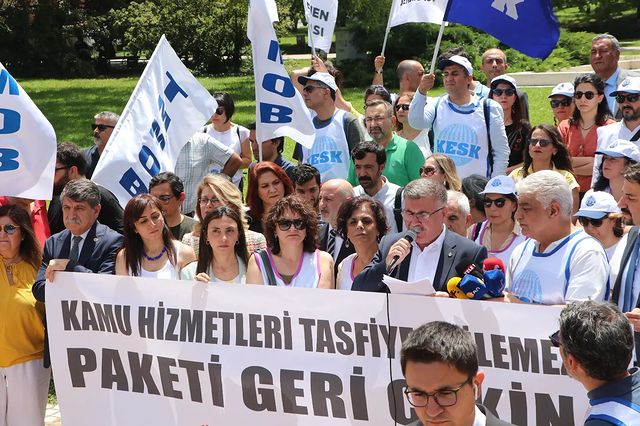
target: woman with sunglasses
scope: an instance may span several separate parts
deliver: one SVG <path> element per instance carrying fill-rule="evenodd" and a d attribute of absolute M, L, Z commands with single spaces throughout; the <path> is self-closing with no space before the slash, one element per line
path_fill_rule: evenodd
<path fill-rule="evenodd" d="M 405 139 L 412 141 L 420 148 L 425 158 L 432 154 L 430 146 L 429 137 L 429 129 L 415 129 L 410 126 L 408 120 L 408 114 L 409 106 L 414 96 L 414 93 L 406 92 L 399 95 L 394 104 L 394 114 L 396 118 L 395 128 L 397 134 Z"/>
<path fill-rule="evenodd" d="M 523 161 L 523 153 L 526 147 L 527 136 L 530 130 L 530 126 L 527 120 L 523 120 L 522 107 L 517 92 L 517 85 L 515 80 L 511 77 L 507 75 L 501 75 L 496 77 L 491 81 L 489 97 L 499 103 L 503 109 L 504 117 L 504 124 L 510 150 L 507 173 L 520 166 Z"/>
<path fill-rule="evenodd" d="M 50 368 L 43 368 L 44 344 L 45 334 L 43 324 L 44 304 L 36 301 L 32 293 L 32 287 L 42 260 L 42 251 L 34 233 L 29 215 L 22 207 L 15 205 L 0 206 L 0 304 L 2 308 L 2 317 L 0 331 L 0 396 L 1 400 L 0 425 L 43 425 L 50 378 Z"/>
<path fill-rule="evenodd" d="M 574 84 L 574 97 L 575 109 L 570 119 L 562 121 L 558 126 L 558 130 L 568 150 L 571 157 L 573 171 L 580 186 L 580 193 L 581 197 L 590 188 L 591 184 L 595 152 L 597 148 L 597 128 L 603 126 L 614 123 L 612 119 L 604 92 L 605 84 L 602 79 L 595 74 L 584 74 L 576 78 Z"/>
<path fill-rule="evenodd" d="M 593 191 L 604 191 L 610 193 L 615 200 L 619 200 L 623 195 L 622 186 L 625 180 L 623 174 L 624 170 L 629 166 L 640 162 L 640 149 L 632 142 L 622 139 L 618 139 L 605 148 L 595 152 L 603 156 L 602 162 L 600 163 L 598 177 L 593 186 Z"/>
<path fill-rule="evenodd" d="M 182 279 L 199 281 L 204 283 L 213 282 L 219 282 L 233 284 L 245 284 L 246 266 L 248 262 L 248 254 L 242 217 L 235 209 L 225 206 L 220 206 L 208 213 L 202 223 L 199 241 L 200 248 L 197 262 L 193 262 L 185 267 L 181 272 Z"/>
<path fill-rule="evenodd" d="M 356 252 L 346 257 L 339 265 L 336 280 L 336 289 L 351 290 L 353 279 L 371 263 L 378 250 L 378 243 L 388 230 L 387 220 L 382 205 L 368 196 L 362 195 L 345 201 L 340 207 L 338 215 L 337 230 L 344 240 L 348 240 L 353 246 Z"/>
<path fill-rule="evenodd" d="M 487 248 L 489 257 L 496 257 L 501 259 L 506 266 L 514 248 L 526 239 L 521 233 L 520 228 L 514 217 L 518 206 L 515 183 L 509 176 L 498 176 L 490 179 L 482 192 L 478 193 L 484 197 L 483 204 L 487 218 L 480 226 L 480 230 L 474 242 Z"/>
<path fill-rule="evenodd" d="M 124 210 L 123 220 L 124 242 L 123 247 L 116 256 L 116 275 L 123 275 L 158 278 L 163 279 L 179 279 L 181 269 L 188 264 L 196 260 L 196 256 L 190 247 L 174 239 L 162 215 L 162 208 L 159 198 L 149 194 L 140 194 L 130 199 Z"/>
<path fill-rule="evenodd" d="M 457 173 L 455 164 L 451 158 L 444 154 L 436 153 L 437 154 L 432 154 L 426 158 L 423 167 L 420 168 L 420 177 L 435 180 L 443 184 L 447 190 L 460 191 L 462 186 L 461 181 Z"/>
<path fill-rule="evenodd" d="M 220 92 L 213 95 L 218 105 L 211 119 L 211 124 L 204 127 L 203 131 L 211 136 L 218 141 L 234 150 L 242 159 L 242 165 L 231 180 L 241 189 L 243 184 L 243 173 L 242 169 L 248 168 L 252 160 L 252 154 L 249 137 L 250 133 L 248 129 L 232 122 L 231 119 L 235 111 L 235 104 L 230 94 L 225 92 Z M 220 170 L 212 170 L 212 172 L 220 173 Z"/>
<path fill-rule="evenodd" d="M 600 242 L 605 250 L 608 259 L 611 259 L 615 250 L 625 233 L 622 213 L 615 200 L 611 194 L 601 191 L 596 191 L 590 190 L 584 196 L 579 209 L 575 216 L 586 233 Z"/>
<path fill-rule="evenodd" d="M 252 168 L 247 193 L 247 203 L 250 209 L 248 213 L 251 219 L 250 225 L 249 229 L 256 232 L 263 233 L 263 222 L 267 215 L 271 207 L 275 205 L 277 201 L 293 193 L 293 185 L 291 180 L 283 169 L 271 162 L 260 162 Z"/>
<path fill-rule="evenodd" d="M 266 240 L 262 234 L 249 230 L 248 222 L 244 213 L 245 209 L 242 200 L 242 194 L 237 187 L 224 176 L 218 174 L 205 176 L 198 186 L 195 212 L 198 220 L 193 228 L 193 232 L 185 234 L 182 240 L 183 243 L 189 245 L 195 251 L 196 257 L 199 253 L 201 225 L 207 215 L 216 209 L 225 206 L 234 210 L 242 219 L 247 249 L 249 253 L 258 250 L 266 248 Z"/>
<path fill-rule="evenodd" d="M 247 272 L 247 283 L 254 284 L 275 285 L 287 287 L 324 288 L 334 288 L 334 274 L 333 259 L 331 255 L 317 249 L 317 215 L 306 202 L 295 196 L 288 196 L 278 201 L 270 210 L 264 222 L 265 235 L 268 245 L 267 249 L 255 253 L 250 257 Z"/>
<path fill-rule="evenodd" d="M 573 212 L 577 211 L 579 204 L 579 185 L 574 177 L 571 160 L 567 148 L 563 142 L 560 135 L 555 127 L 547 124 L 541 124 L 534 127 L 530 133 L 528 139 L 528 148 L 524 153 L 524 157 L 523 166 L 512 171 L 509 175 L 516 183 L 533 173 L 543 170 L 553 170 L 563 175 L 572 190 L 573 198 Z"/>
<path fill-rule="evenodd" d="M 561 122 L 570 118 L 572 115 L 575 108 L 574 99 L 574 87 L 572 83 L 566 82 L 557 85 L 553 88 L 551 93 L 548 97 L 550 100 L 550 105 L 554 118 L 554 123 L 556 126 Z"/>

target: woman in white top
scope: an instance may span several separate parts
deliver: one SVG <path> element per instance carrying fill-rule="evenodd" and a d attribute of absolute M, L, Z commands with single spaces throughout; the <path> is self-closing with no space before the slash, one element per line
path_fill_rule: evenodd
<path fill-rule="evenodd" d="M 220 282 L 232 284 L 244 284 L 246 276 L 246 267 L 248 259 L 244 226 L 241 217 L 233 208 L 222 206 L 210 212 L 205 218 L 201 225 L 201 234 L 199 240 L 200 248 L 197 262 L 193 262 L 185 267 L 181 272 L 182 278 L 188 280 L 194 279 L 201 282 Z"/>
<path fill-rule="evenodd" d="M 640 159 L 640 150 L 635 143 L 627 140 L 618 139 L 607 146 L 599 148 L 595 153 L 603 156 L 599 168 L 598 177 L 593 185 L 593 191 L 604 191 L 610 193 L 615 200 L 619 201 L 623 194 L 622 190 L 622 186 L 625 180 L 623 174 L 624 171 L 628 166 L 636 164 Z"/>
<path fill-rule="evenodd" d="M 123 222 L 124 245 L 116 257 L 116 274 L 169 279 L 179 279 L 179 273 L 182 268 L 196 259 L 194 252 L 190 247 L 178 241 L 172 239 L 172 235 L 163 218 L 159 199 L 149 194 L 141 194 L 131 198 L 124 209 Z"/>
<path fill-rule="evenodd" d="M 413 98 L 414 94 L 409 92 L 406 92 L 399 95 L 394 104 L 394 114 L 396 118 L 396 133 L 403 138 L 414 142 L 419 147 L 422 152 L 424 157 L 426 158 L 432 154 L 428 135 L 430 129 L 415 129 L 410 126 L 408 120 L 408 116 L 409 106 Z"/>
<path fill-rule="evenodd" d="M 268 249 L 255 253 L 250 257 L 247 272 L 247 283 L 252 284 L 277 285 L 288 287 L 325 288 L 334 288 L 333 259 L 331 255 L 317 249 L 317 215 L 305 201 L 296 196 L 289 196 L 278 200 L 270 210 L 264 222 L 264 233 L 267 240 Z"/>
<path fill-rule="evenodd" d="M 337 230 L 346 241 L 354 246 L 355 252 L 344 259 L 339 265 L 336 280 L 336 289 L 350 290 L 354 279 L 365 267 L 371 263 L 378 250 L 378 241 L 388 232 L 388 226 L 383 206 L 365 194 L 345 201 L 341 206 L 338 215 Z"/>
<path fill-rule="evenodd" d="M 231 148 L 242 158 L 242 165 L 232 179 L 234 184 L 242 188 L 243 169 L 247 169 L 252 160 L 252 155 L 249 138 L 249 130 L 242 126 L 233 123 L 231 119 L 235 111 L 235 104 L 230 94 L 223 92 L 213 94 L 214 98 L 218 104 L 218 107 L 211 118 L 211 124 L 205 127 L 205 132 L 218 141 Z M 220 172 L 217 170 L 211 170 L 214 172 Z"/>
<path fill-rule="evenodd" d="M 586 233 L 600 242 L 605 250 L 608 259 L 610 260 L 624 234 L 623 216 L 613 196 L 606 192 L 589 190 L 585 194 L 581 203 L 580 209 L 575 215 Z"/>

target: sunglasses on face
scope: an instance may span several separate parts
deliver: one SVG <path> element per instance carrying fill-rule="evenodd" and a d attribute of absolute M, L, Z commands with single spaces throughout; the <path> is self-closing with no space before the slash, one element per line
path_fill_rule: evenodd
<path fill-rule="evenodd" d="M 318 89 L 323 88 L 319 86 L 309 85 L 304 87 L 303 88 L 303 92 L 310 94 L 311 93 L 316 89 Z"/>
<path fill-rule="evenodd" d="M 5 233 L 9 235 L 13 235 L 20 226 L 18 226 L 11 224 L 7 224 L 2 227 L 0 225 L 0 231 L 3 230 L 4 230 Z"/>
<path fill-rule="evenodd" d="M 410 106 L 409 104 L 408 104 L 397 104 L 395 107 L 396 111 L 401 111 L 399 110 L 408 111 Z"/>
<path fill-rule="evenodd" d="M 583 94 L 587 100 L 590 100 L 594 98 L 596 94 L 592 91 L 580 92 L 582 91 L 576 91 L 574 95 L 575 98 L 579 100 L 580 99 L 583 97 Z"/>
<path fill-rule="evenodd" d="M 548 337 L 554 347 L 559 348 L 561 345 L 562 344 L 560 338 L 560 331 L 558 330 Z"/>
<path fill-rule="evenodd" d="M 115 126 L 100 124 L 95 124 L 95 123 L 91 125 L 92 130 L 95 131 L 97 128 L 100 133 L 108 128 L 114 128 Z"/>
<path fill-rule="evenodd" d="M 630 103 L 634 103 L 640 99 L 640 94 L 636 93 L 637 94 L 630 94 L 624 95 L 620 94 L 616 96 L 616 101 L 619 103 L 623 103 L 626 101 L 625 100 Z"/>
<path fill-rule="evenodd" d="M 302 219 L 295 219 L 291 220 L 287 219 L 283 219 L 276 222 L 281 231 L 287 231 L 291 228 L 292 224 L 296 230 L 301 230 L 305 229 L 307 225 L 305 221 Z"/>
<path fill-rule="evenodd" d="M 427 176 L 431 176 L 437 173 L 439 171 L 435 168 L 430 166 L 425 166 L 427 167 L 421 167 L 419 170 L 420 174 L 423 175 Z"/>
<path fill-rule="evenodd" d="M 581 224 L 583 228 L 588 226 L 589 224 L 594 227 L 598 227 L 602 226 L 603 222 L 606 217 L 606 216 L 602 218 L 598 219 L 594 219 L 580 216 L 578 219 L 579 223 Z"/>
<path fill-rule="evenodd" d="M 552 144 L 552 141 L 544 139 L 530 139 L 529 141 L 529 145 L 532 146 L 538 145 L 541 147 L 546 147 Z"/>
<path fill-rule="evenodd" d="M 497 88 L 495 89 L 493 89 L 493 94 L 497 96 L 501 96 L 504 94 L 507 96 L 513 96 L 516 92 L 516 90 L 512 88 L 503 89 Z"/>
<path fill-rule="evenodd" d="M 567 99 L 557 100 L 550 100 L 550 104 L 553 109 L 560 107 L 558 106 L 569 107 L 572 103 L 574 101 L 570 98 L 565 98 Z"/>
<path fill-rule="evenodd" d="M 506 198 L 498 198 L 493 200 L 489 199 L 485 199 L 483 200 L 483 204 L 485 208 L 490 208 L 494 203 L 497 208 L 502 208 L 504 207 L 507 200 Z"/>

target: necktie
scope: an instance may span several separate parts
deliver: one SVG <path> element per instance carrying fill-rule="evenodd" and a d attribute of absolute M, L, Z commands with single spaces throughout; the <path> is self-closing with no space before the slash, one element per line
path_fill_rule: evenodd
<path fill-rule="evenodd" d="M 337 231 L 333 229 L 330 229 L 327 244 L 327 252 L 332 256 L 334 256 L 335 247 L 336 243 L 336 239 Z"/>
<path fill-rule="evenodd" d="M 625 285 L 624 289 L 625 291 L 624 295 L 623 312 L 629 312 L 635 308 L 635 300 L 633 300 L 633 294 L 634 278 L 637 264 L 638 256 L 638 250 L 640 250 L 640 236 L 638 236 L 633 246 L 631 255 L 629 260 L 627 273 L 624 285 Z"/>
<path fill-rule="evenodd" d="M 72 247 L 70 251 L 69 258 L 70 261 L 77 262 L 79 257 L 79 244 L 82 240 L 82 236 L 74 236 L 73 239 Z"/>

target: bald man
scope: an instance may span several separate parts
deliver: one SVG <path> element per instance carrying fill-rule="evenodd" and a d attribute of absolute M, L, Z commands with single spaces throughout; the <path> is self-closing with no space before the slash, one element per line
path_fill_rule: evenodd
<path fill-rule="evenodd" d="M 343 259 L 354 252 L 353 245 L 345 243 L 342 237 L 336 232 L 337 224 L 338 212 L 342 204 L 346 201 L 354 197 L 354 189 L 348 181 L 341 179 L 331 179 L 322 184 L 320 191 L 319 202 L 320 211 L 323 223 L 320 225 L 319 240 L 319 249 L 327 252 L 333 256 L 334 262 L 334 273 L 337 273 L 337 267 Z"/>
<path fill-rule="evenodd" d="M 399 84 L 399 89 L 398 94 L 392 94 L 392 104 L 398 95 L 407 92 L 415 93 L 420 83 L 422 76 L 425 73 L 424 68 L 420 62 L 406 59 L 400 62 L 397 67 L 396 72 Z M 372 85 L 384 85 L 383 77 L 382 73 L 385 62 L 385 56 L 377 56 L 374 61 L 375 73 L 372 81 Z"/>
<path fill-rule="evenodd" d="M 507 73 L 508 65 L 506 54 L 501 50 L 497 48 L 492 48 L 485 51 L 482 56 L 482 64 L 481 68 L 487 79 L 487 86 L 489 86 L 493 78 Z M 527 93 L 520 89 L 517 89 L 517 94 L 520 102 L 522 113 L 522 118 L 528 120 L 529 120 L 529 116 L 528 97 Z"/>

